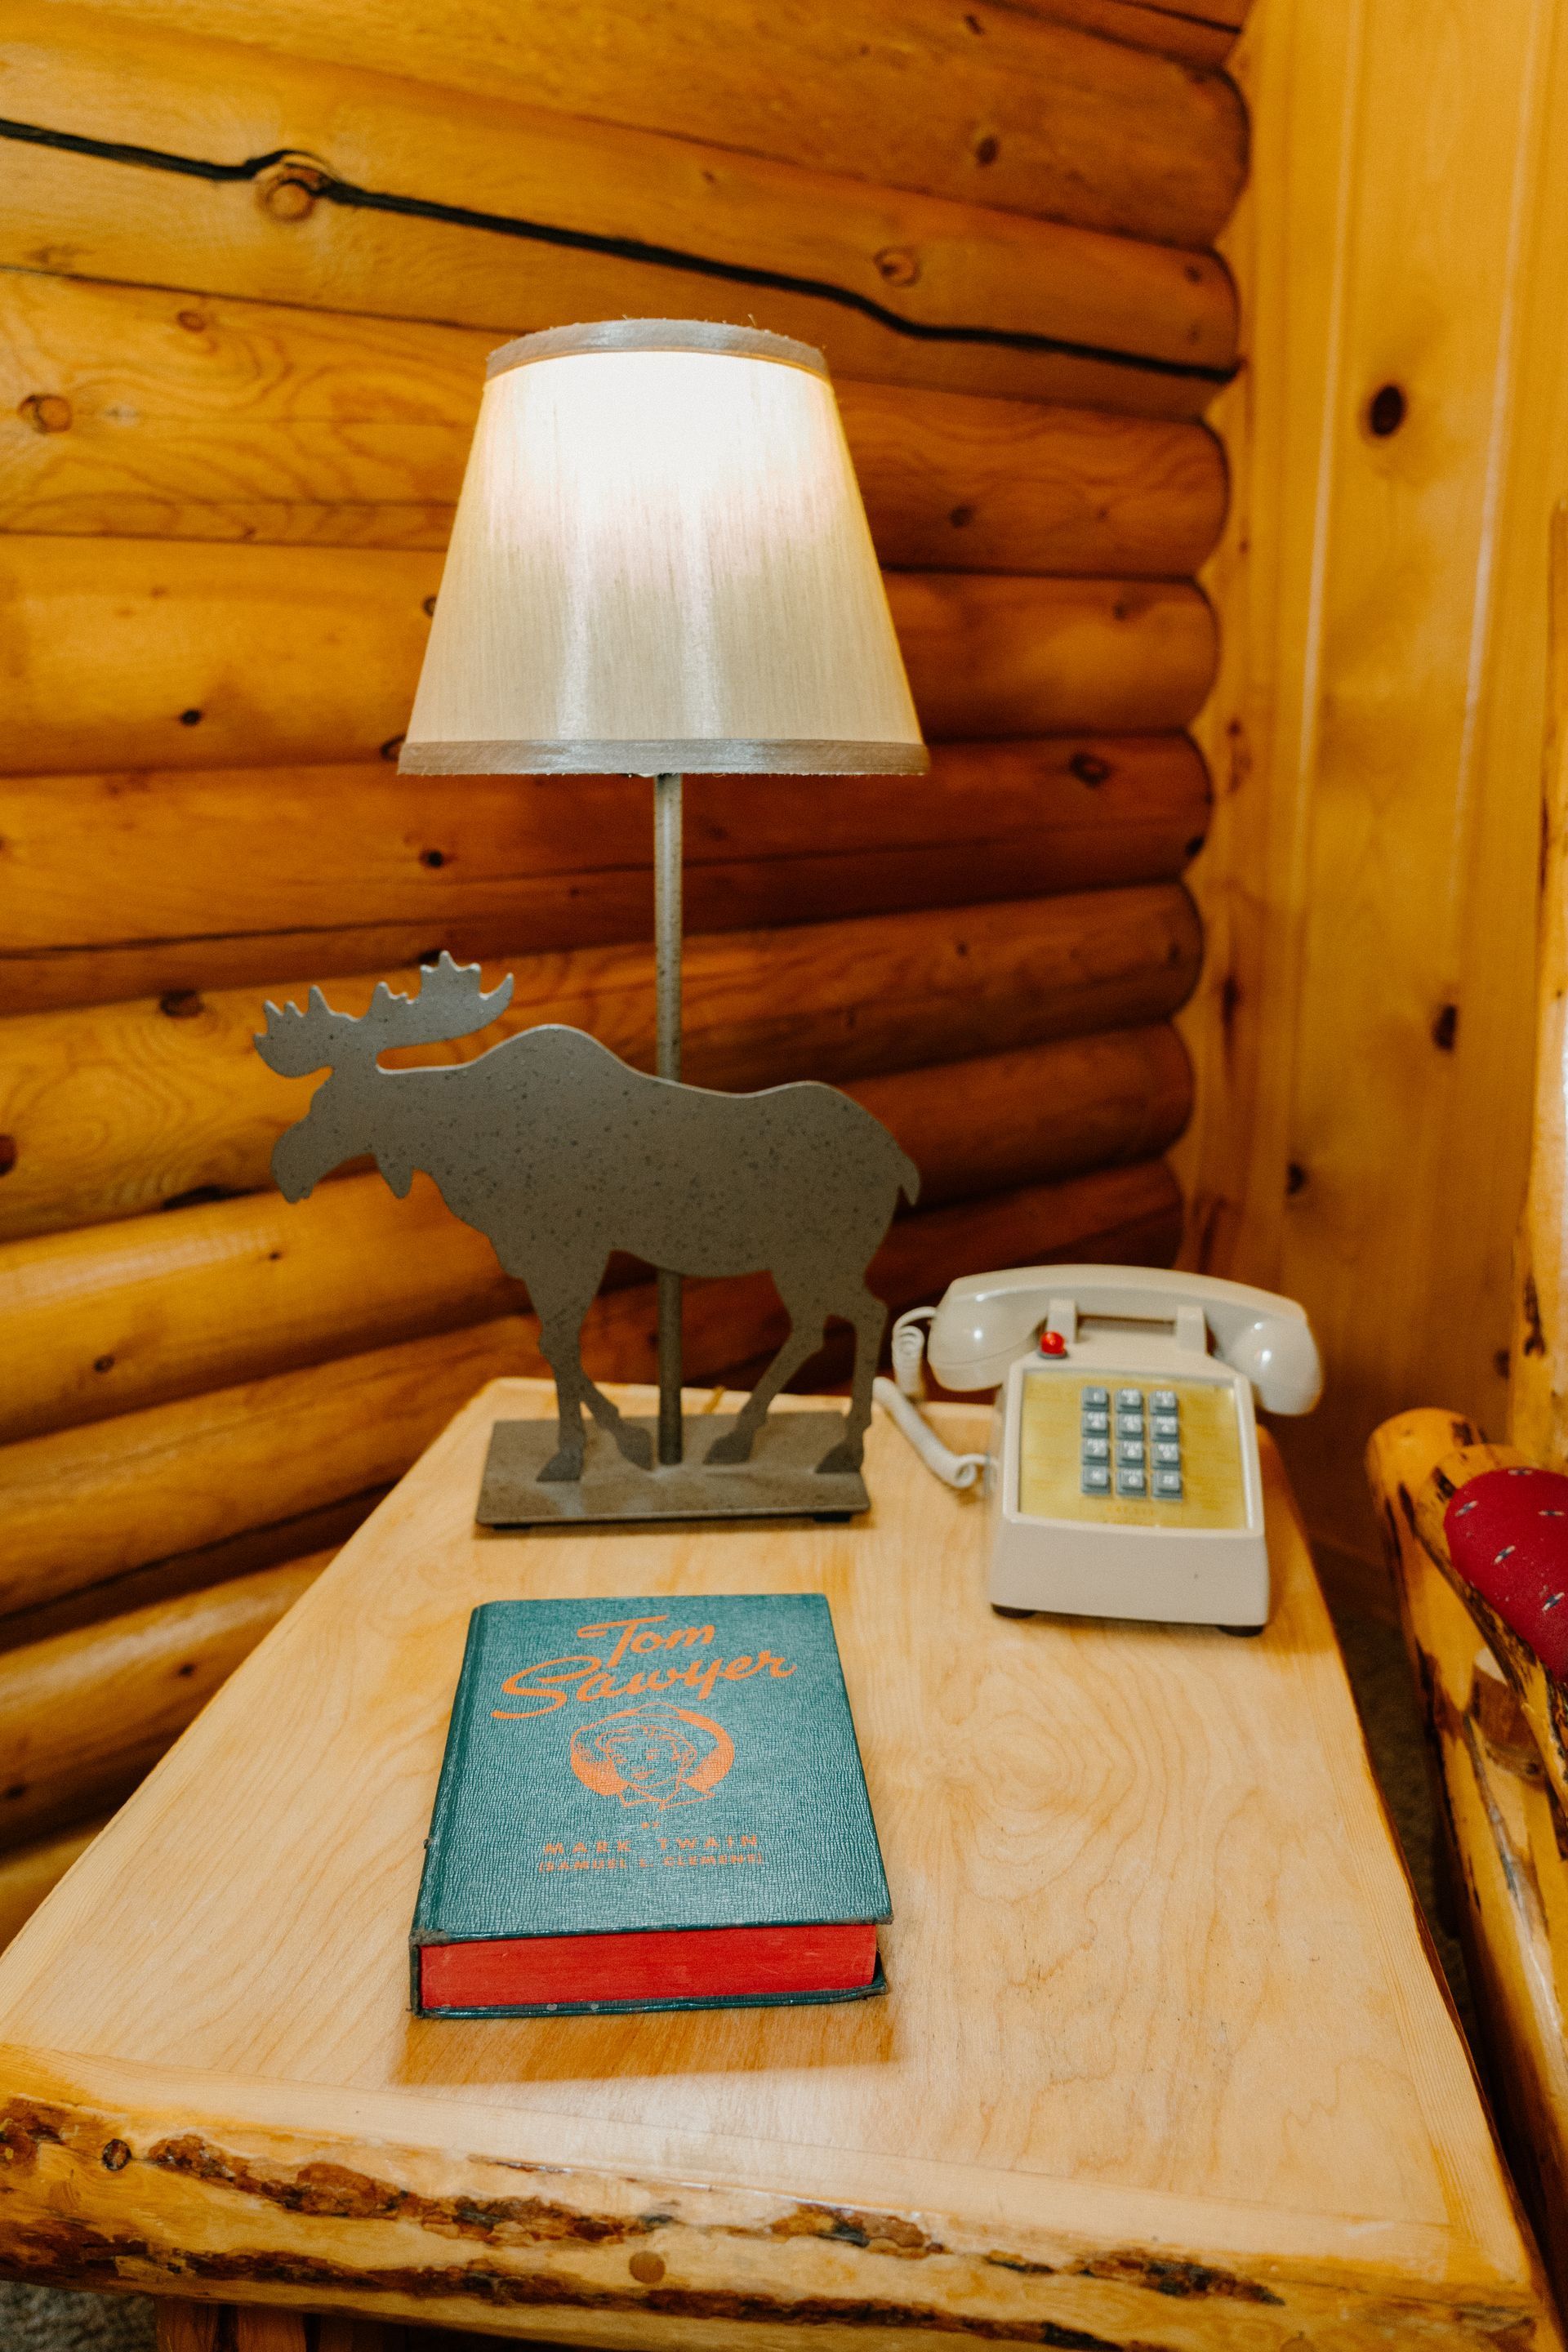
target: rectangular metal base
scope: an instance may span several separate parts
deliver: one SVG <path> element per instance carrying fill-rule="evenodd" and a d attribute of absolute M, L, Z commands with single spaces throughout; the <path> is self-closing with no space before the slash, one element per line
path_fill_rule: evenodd
<path fill-rule="evenodd" d="M 574 1482 L 541 1482 L 538 1474 L 558 1447 L 558 1428 L 554 1417 L 498 1422 L 493 1428 L 476 1517 L 481 1526 L 502 1528 L 681 1521 L 800 1517 L 842 1522 L 869 1508 L 869 1496 L 858 1472 L 818 1473 L 815 1465 L 843 1438 L 845 1423 L 837 1412 L 787 1412 L 771 1414 L 758 1433 L 749 1463 L 710 1465 L 704 1458 L 712 1443 L 734 1426 L 734 1415 L 706 1414 L 684 1418 L 682 1463 L 646 1471 L 627 1462 L 605 1432 L 589 1430 L 583 1477 Z M 645 1431 L 657 1442 L 657 1421 L 628 1416 L 628 1426 Z"/>

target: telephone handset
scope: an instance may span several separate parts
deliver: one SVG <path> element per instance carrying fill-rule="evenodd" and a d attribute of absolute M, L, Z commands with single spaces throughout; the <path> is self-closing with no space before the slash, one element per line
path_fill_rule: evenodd
<path fill-rule="evenodd" d="M 1082 1265 L 1014 1269 L 954 1282 L 932 1317 L 924 1351 L 936 1379 L 949 1390 L 998 1389 L 984 1480 L 992 1522 L 990 1596 L 994 1607 L 1255 1628 L 1266 1623 L 1270 1598 L 1253 1396 L 1279 1414 L 1310 1412 L 1321 1391 L 1320 1356 L 1303 1309 L 1293 1301 L 1240 1284 L 1179 1272 Z M 898 1384 L 879 1382 L 879 1393 L 939 1474 L 966 1484 L 981 1466 L 973 1457 L 949 1457 L 912 1403 L 920 1387 L 917 1327 L 930 1309 L 901 1318 L 893 1339 Z"/>

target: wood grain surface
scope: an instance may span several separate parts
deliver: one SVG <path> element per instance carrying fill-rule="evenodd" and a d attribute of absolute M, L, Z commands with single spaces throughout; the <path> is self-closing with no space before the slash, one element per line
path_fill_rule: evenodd
<path fill-rule="evenodd" d="M 112 1807 L 125 1797 L 233 1671 L 329 1563 L 327 1551 L 14 1650 L 0 1657 L 0 1843 L 15 1843 Z"/>
<path fill-rule="evenodd" d="M 1202 938 L 1181 886 L 1169 883 L 1031 901 L 691 939 L 685 952 L 685 1070 L 689 1084 L 752 1088 L 805 1076 L 841 1083 L 896 1069 L 1163 1019 L 1186 997 L 1198 966 Z M 0 1131 L 11 1139 L 0 1188 L 0 1234 L 7 1238 L 141 1213 L 210 1186 L 238 1192 L 264 1185 L 276 1137 L 306 1109 L 317 1080 L 279 1080 L 253 1051 L 268 996 L 289 997 L 284 985 L 226 991 L 16 1017 L 0 1024 Z M 510 1010 L 479 1037 L 433 1051 L 441 1061 L 460 1060 L 540 1020 L 583 1026 L 635 1066 L 653 1065 L 652 949 L 640 943 L 505 959 L 517 982 Z M 363 1013 L 380 974 L 322 982 L 336 1009 Z M 417 971 L 384 974 L 399 991 L 417 986 Z"/>
<path fill-rule="evenodd" d="M 13 530 L 444 549 L 496 332 L 338 314 L 11 269 L 0 271 L 0 527 Z M 845 380 L 837 394 L 879 556 L 889 567 L 1163 576 L 1188 575 L 1211 550 L 1225 514 L 1226 467 L 1220 444 L 1203 425 Z"/>
<path fill-rule="evenodd" d="M 463 961 L 522 947 L 533 951 L 652 937 L 651 792 L 646 779 L 401 778 L 388 761 L 365 765 L 0 779 L 0 834 L 9 881 L 0 947 L 0 1005 L 12 1012 L 407 964 L 444 946 Z M 1170 734 L 937 746 L 925 778 L 858 778 L 845 786 L 742 777 L 688 779 L 684 801 L 684 913 L 689 935 L 1174 878 L 1202 842 L 1210 814 L 1207 773 L 1190 740 Z"/>
<path fill-rule="evenodd" d="M 1520 1645 L 1506 1634 L 1494 1651 L 1475 1614 L 1476 1594 L 1454 1577 L 1440 1534 L 1420 1528 L 1410 1497 L 1430 1493 L 1438 1467 L 1474 1434 L 1458 1415 L 1418 1409 L 1383 1424 L 1368 1448 L 1368 1471 L 1443 1800 L 1437 1814 L 1471 1986 L 1481 2014 L 1490 2079 L 1499 2092 L 1511 2162 L 1526 2193 L 1560 2304 L 1568 2304 L 1568 2051 L 1565 2047 L 1563 1988 L 1568 1977 L 1568 1879 L 1561 1812 L 1542 1772 L 1544 1752 L 1522 1712 L 1510 1723 L 1489 1694 L 1510 1690 L 1504 1663 Z"/>
<path fill-rule="evenodd" d="M 9 772 L 358 761 L 395 755 L 412 702 L 441 572 L 440 557 L 421 551 L 0 535 L 0 595 L 8 609 L 8 728 L 0 756 Z M 1215 659 L 1213 613 L 1191 583 L 907 572 L 888 574 L 889 599 L 923 729 L 936 738 L 1025 737 L 1079 731 L 1146 731 L 1184 726 L 1206 694 Z"/>
<path fill-rule="evenodd" d="M 327 1183 L 293 1206 L 271 1191 L 0 1245 L 0 1443 L 470 1320 L 523 1303 L 521 1286 L 503 1276 L 489 1241 L 449 1213 L 429 1179 L 419 1175 L 404 1200 L 374 1173 Z M 1174 1030 L 1164 1026 L 1114 1032 L 857 1082 L 846 1089 L 886 1125 L 920 1169 L 924 1206 L 1153 1158 L 1179 1134 L 1191 1110 L 1190 1070 Z"/>
<path fill-rule="evenodd" d="M 155 283 L 315 309 L 451 322 L 511 334 L 568 319 L 639 315 L 747 319 L 820 345 L 839 374 L 1177 415 L 1196 415 L 1236 359 L 1235 289 L 1212 255 L 998 211 L 984 172 L 957 204 L 767 163 L 737 152 L 503 103 L 493 84 L 473 96 L 363 70 L 364 51 L 338 67 L 162 30 L 141 10 L 120 16 L 53 5 L 45 28 L 17 25 L 0 49 L 13 115 L 77 137 L 239 169 L 225 183 L 59 146 L 26 146 L 0 226 L 0 263 L 132 284 Z M 314 199 L 323 169 L 342 183 L 462 213 L 462 220 Z M 518 236 L 512 221 L 609 242 L 600 252 Z M 746 280 L 757 270 L 836 289 L 848 300 Z M 979 340 L 899 331 L 899 321 L 984 331 Z M 696 268 L 644 257 L 648 248 L 686 257 Z M 1173 84 L 1188 79 L 1181 68 L 1149 60 Z M 248 157 L 284 158 L 247 177 Z"/>
<path fill-rule="evenodd" d="M 935 1486 L 879 1413 L 867 1454 L 874 1516 L 857 1528 L 520 1539 L 476 1537 L 468 1517 L 492 1417 L 545 1408 L 542 1387 L 500 1386 L 481 1395 L 225 1687 L 0 1961 L 10 2158 L 0 2230 L 6 2263 L 34 2276 L 402 2317 L 618 2347 L 720 2342 L 935 2345 L 959 2336 L 1272 2352 L 1390 2337 L 1435 2348 L 1559 2343 L 1383 1812 L 1329 1623 L 1267 1438 L 1263 1449 L 1278 1606 L 1257 1643 L 1195 1630 L 996 1620 L 985 1605 L 981 1510 Z M 893 1893 L 886 2000 L 816 2010 L 459 2024 L 407 2016 L 405 1936 L 458 1655 L 470 1607 L 521 1590 L 584 1595 L 818 1589 L 831 1599 Z M 975 1413 L 937 1409 L 951 1440 L 979 1434 Z"/>
<path fill-rule="evenodd" d="M 35 1612 L 60 1597 L 102 1587 L 131 1570 L 312 1512 L 397 1477 L 475 1386 L 499 1370 L 544 1371 L 534 1317 L 519 1314 L 345 1355 L 0 1445 L 0 1506 L 8 1535 L 0 1565 L 0 1612 Z M 937 1297 L 954 1277 L 980 1265 L 1094 1258 L 1136 1263 L 1168 1263 L 1180 1235 L 1180 1192 L 1158 1160 L 1047 1183 L 1011 1188 L 899 1220 L 872 1262 L 868 1281 L 893 1310 Z M 785 1335 L 784 1315 L 769 1276 L 761 1274 L 683 1286 L 684 1359 L 691 1379 L 718 1379 L 775 1350 Z M 652 1377 L 656 1350 L 655 1286 L 647 1280 L 602 1292 L 584 1318 L 584 1357 L 591 1375 L 603 1380 Z M 479 1293 L 469 1313 L 496 1303 Z"/>
<path fill-rule="evenodd" d="M 851 0 L 830 17 L 795 7 L 759 20 L 737 0 L 713 0 L 699 19 L 654 4 L 607 5 L 584 0 L 549 18 L 519 17 L 498 0 L 479 0 L 457 19 L 410 18 L 386 0 L 348 0 L 325 16 L 301 18 L 279 0 L 108 0 L 101 14 L 226 37 L 346 68 L 375 65 L 407 80 L 664 132 L 846 173 L 858 180 L 968 199 L 1175 245 L 1205 246 L 1230 213 L 1246 171 L 1246 121 L 1237 95 L 1225 79 L 997 5 L 959 13 L 935 0 Z"/>
<path fill-rule="evenodd" d="M 1514 1306 L 1508 1403 L 1510 1437 L 1531 1462 L 1559 1470 L 1568 1465 L 1568 503 L 1560 503 L 1552 517 L 1550 560 L 1550 660 L 1542 803 L 1537 938 L 1536 1052 L 1528 1187 L 1514 1254 Z"/>

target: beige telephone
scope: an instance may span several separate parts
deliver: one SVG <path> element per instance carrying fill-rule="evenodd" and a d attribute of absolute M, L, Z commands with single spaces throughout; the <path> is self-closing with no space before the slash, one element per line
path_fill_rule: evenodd
<path fill-rule="evenodd" d="M 1081 1265 L 1016 1269 L 966 1278 L 952 1285 L 939 1307 L 900 1318 L 893 1337 L 896 1382 L 879 1381 L 877 1393 L 933 1469 L 957 1486 L 983 1482 L 992 1522 L 990 1599 L 1000 1611 L 1041 1611 L 1256 1629 L 1267 1622 L 1270 1597 L 1253 1391 L 1268 1410 L 1290 1415 L 1311 1410 L 1322 1386 L 1318 1348 L 1300 1306 L 1248 1286 L 1178 1272 Z M 918 1412 L 921 1320 L 931 1320 L 924 1355 L 944 1388 L 998 1390 L 987 1456 L 952 1456 Z"/>

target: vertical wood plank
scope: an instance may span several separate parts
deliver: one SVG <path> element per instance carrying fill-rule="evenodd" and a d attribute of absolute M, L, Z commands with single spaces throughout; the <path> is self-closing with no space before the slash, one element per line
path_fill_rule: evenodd
<path fill-rule="evenodd" d="M 1550 704 L 1542 808 L 1536 1072 L 1530 1181 L 1516 1257 L 1510 1423 L 1510 1440 L 1532 1460 L 1561 1468 L 1568 1457 L 1568 1234 L 1564 1223 L 1568 1171 L 1568 507 L 1565 502 L 1552 517 Z"/>
<path fill-rule="evenodd" d="M 234 2352 L 307 2352 L 308 2342 L 306 2316 L 299 2312 L 242 2305 L 234 2311 Z M 371 2347 L 355 2346 L 354 2352 L 371 2352 Z"/>
<path fill-rule="evenodd" d="M 1545 653 L 1546 512 L 1568 480 L 1568 394 L 1552 352 L 1568 298 L 1568 159 L 1544 134 L 1568 100 L 1563 0 L 1452 0 L 1436 15 L 1415 1 L 1270 1 L 1243 40 L 1240 63 L 1258 124 L 1248 448 L 1233 571 L 1219 588 L 1225 636 L 1251 639 L 1207 727 L 1218 770 L 1214 848 L 1194 880 L 1210 926 L 1209 973 L 1194 1034 L 1205 1131 L 1187 1149 L 1197 1255 L 1302 1297 L 1325 1340 L 1329 1385 L 1318 1414 L 1280 1433 L 1313 1532 L 1370 1563 L 1375 1538 L 1355 1465 L 1371 1427 L 1399 1408 L 1439 1393 L 1500 1434 L 1506 1397 L 1508 1262 L 1525 1179 L 1533 1021 L 1531 920 Z"/>

